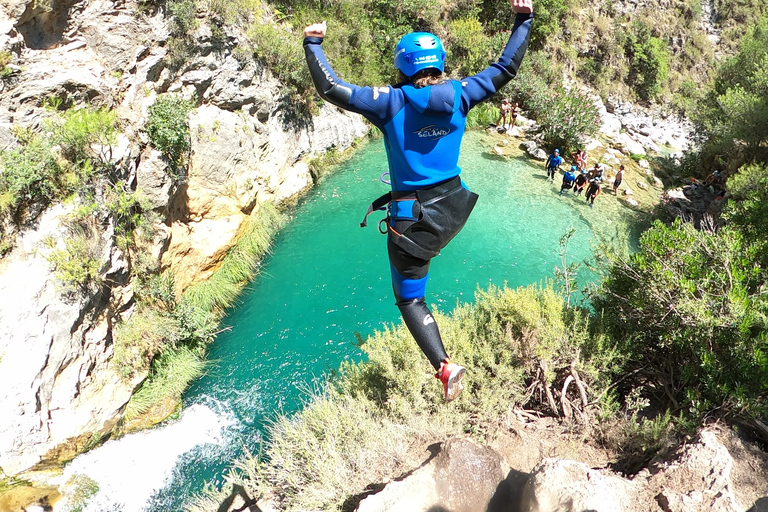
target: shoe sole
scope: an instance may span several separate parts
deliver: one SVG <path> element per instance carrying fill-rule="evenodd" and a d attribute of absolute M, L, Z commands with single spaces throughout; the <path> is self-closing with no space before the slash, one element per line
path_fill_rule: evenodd
<path fill-rule="evenodd" d="M 449 377 L 446 389 L 446 401 L 450 402 L 457 398 L 463 389 L 462 381 L 467 369 L 459 367 L 453 371 Z"/>

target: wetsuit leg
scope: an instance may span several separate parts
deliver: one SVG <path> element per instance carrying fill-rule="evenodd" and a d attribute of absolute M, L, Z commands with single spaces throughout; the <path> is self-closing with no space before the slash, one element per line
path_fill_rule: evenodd
<path fill-rule="evenodd" d="M 429 309 L 424 300 L 428 276 L 429 260 L 423 260 L 412 256 L 388 239 L 388 251 L 391 269 L 393 285 L 397 305 L 408 328 L 420 348 L 427 357 L 435 370 L 439 370 L 441 362 L 448 358 L 436 323 Z"/>

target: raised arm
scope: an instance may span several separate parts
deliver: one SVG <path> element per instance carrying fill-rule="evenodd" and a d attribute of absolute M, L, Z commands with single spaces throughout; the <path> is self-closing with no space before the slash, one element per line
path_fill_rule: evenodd
<path fill-rule="evenodd" d="M 325 100 L 343 109 L 361 114 L 371 121 L 375 126 L 381 126 L 395 115 L 402 103 L 402 94 L 394 94 L 392 87 L 361 87 L 341 80 L 333 70 L 326 58 L 321 46 L 327 31 L 326 23 L 322 22 L 307 26 L 304 30 L 304 47 L 306 59 L 314 85 L 319 95 Z"/>

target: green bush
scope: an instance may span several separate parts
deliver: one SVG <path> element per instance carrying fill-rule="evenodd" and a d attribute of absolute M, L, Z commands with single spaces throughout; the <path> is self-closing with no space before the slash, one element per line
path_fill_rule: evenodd
<path fill-rule="evenodd" d="M 591 299 L 595 310 L 602 315 L 605 328 L 626 358 L 626 371 L 638 370 L 653 383 L 654 389 L 661 390 L 674 408 L 682 408 L 696 417 L 717 409 L 724 415 L 757 415 L 766 419 L 768 390 L 768 301 L 763 290 L 766 275 L 750 246 L 738 231 L 724 228 L 716 232 L 698 231 L 691 226 L 677 221 L 672 227 L 656 222 L 641 238 L 639 251 L 628 259 L 613 257 L 600 291 Z"/>
<path fill-rule="evenodd" d="M 752 252 L 758 259 L 762 268 L 768 268 L 768 243 L 765 238 L 765 234 L 768 230 L 768 165 L 755 163 L 743 166 L 733 176 L 729 177 L 727 185 L 732 198 L 727 204 L 723 212 L 724 219 L 730 224 L 736 227 L 749 243 L 752 248 Z"/>
<path fill-rule="evenodd" d="M 565 153 L 581 146 L 584 138 L 594 136 L 600 127 L 600 115 L 592 99 L 574 89 L 568 91 L 557 82 L 549 83 L 536 69 L 526 68 L 511 85 L 512 94 L 525 111 L 539 123 L 544 142 L 551 147 L 559 147 Z"/>
<path fill-rule="evenodd" d="M 101 273 L 103 264 L 101 251 L 102 246 L 98 230 L 91 220 L 91 222 L 75 222 L 68 228 L 69 234 L 63 241 L 64 248 L 52 247 L 50 251 L 45 257 L 52 266 L 54 274 L 61 285 L 65 293 L 87 295 L 98 289 L 105 282 Z"/>
<path fill-rule="evenodd" d="M 116 142 L 116 124 L 117 114 L 113 111 L 102 109 L 81 108 L 67 110 L 57 117 L 52 118 L 49 123 L 53 133 L 53 142 L 59 146 L 62 156 L 77 166 L 83 165 L 87 161 L 91 161 L 97 168 L 108 164 L 111 158 L 111 146 Z"/>
<path fill-rule="evenodd" d="M 449 26 L 449 37 L 445 43 L 447 47 L 447 62 L 455 76 L 465 77 L 473 75 L 488 67 L 490 63 L 497 59 L 500 52 L 491 47 L 491 39 L 485 36 L 480 22 L 475 19 L 458 19 L 451 22 Z"/>
<path fill-rule="evenodd" d="M 652 35 L 652 28 L 644 22 L 635 22 L 630 26 L 625 43 L 625 51 L 630 60 L 630 78 L 633 82 L 640 99 L 652 99 L 656 97 L 662 92 L 662 88 L 669 75 L 668 52 L 665 42 Z"/>
<path fill-rule="evenodd" d="M 0 80 L 3 80 L 9 77 L 12 73 L 8 65 L 12 62 L 13 58 L 11 52 L 4 51 L 0 53 Z"/>
<path fill-rule="evenodd" d="M 45 206 L 55 199 L 65 194 L 64 179 L 65 172 L 52 148 L 51 144 L 42 137 L 35 136 L 18 147 L 0 153 L 0 216 L 11 215 L 18 215 L 20 209 L 37 204 Z"/>
<path fill-rule="evenodd" d="M 146 371 L 150 368 L 151 363 L 156 356 L 165 350 L 176 348 L 177 344 L 184 340 L 187 334 L 181 326 L 179 321 L 172 314 L 158 311 L 150 307 L 140 307 L 129 321 L 118 325 L 115 334 L 115 344 L 113 362 L 119 375 L 126 379 L 130 379 L 138 373 Z"/>
<path fill-rule="evenodd" d="M 175 174 L 174 178 L 181 179 L 181 173 L 191 146 L 189 130 L 188 115 L 194 107 L 194 102 L 174 95 L 167 95 L 159 98 L 156 103 L 149 107 L 147 124 L 143 127 L 149 138 L 150 143 L 161 152 L 169 161 Z"/>
<path fill-rule="evenodd" d="M 205 363 L 201 354 L 184 347 L 176 349 L 163 351 L 152 363 L 152 372 L 150 376 L 130 399 L 126 407 L 125 416 L 128 420 L 134 419 L 149 411 L 154 405 L 167 401 L 178 402 L 184 392 L 194 380 L 198 379 L 203 373 L 205 369 Z"/>
<path fill-rule="evenodd" d="M 133 238 L 133 232 L 147 223 L 145 212 L 151 209 L 151 205 L 147 201 L 146 197 L 139 191 L 133 192 L 127 189 L 125 182 L 119 181 L 112 186 L 107 186 L 104 195 L 104 205 L 113 220 L 116 242 L 119 247 L 124 249 L 135 245 Z"/>

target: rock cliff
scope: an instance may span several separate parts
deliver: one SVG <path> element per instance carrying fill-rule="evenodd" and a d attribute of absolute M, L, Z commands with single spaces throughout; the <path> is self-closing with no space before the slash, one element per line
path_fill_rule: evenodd
<path fill-rule="evenodd" d="M 333 147 L 345 149 L 369 130 L 362 118 L 325 106 L 309 125 L 293 123 L 281 109 L 282 88 L 256 60 L 234 58 L 239 34 L 231 34 L 224 47 L 213 51 L 203 23 L 198 42 L 201 51 L 176 70 L 167 65 L 169 21 L 162 13 L 144 14 L 132 0 L 38 2 L 31 0 L 9 0 L 0 5 L 0 52 L 11 52 L 10 75 L 0 82 L 0 150 L 15 146 L 14 130 L 20 126 L 39 130 L 51 111 L 44 106 L 48 97 L 67 107 L 88 105 L 116 110 L 122 130 L 110 154 L 114 165 L 124 171 L 126 179 L 145 194 L 158 215 L 148 268 L 173 270 L 179 290 L 211 274 L 246 222 L 265 203 L 279 203 L 296 196 L 313 184 L 305 157 Z M 129 318 L 135 309 L 132 275 L 135 255 L 118 248 L 109 218 L 87 233 L 98 253 L 99 271 L 105 285 L 79 299 L 63 292 L 45 256 L 68 237 L 66 221 L 74 206 L 66 202 L 43 212 L 16 233 L 15 248 L 0 260 L 0 472 L 11 476 L 41 463 L 69 457 L 113 427 L 143 374 L 127 382 L 111 367 L 113 328 L 118 318 Z M 148 109 L 161 94 L 172 92 L 198 101 L 190 116 L 191 148 L 186 181 L 174 182 L 161 155 L 149 145 L 143 131 Z"/>

